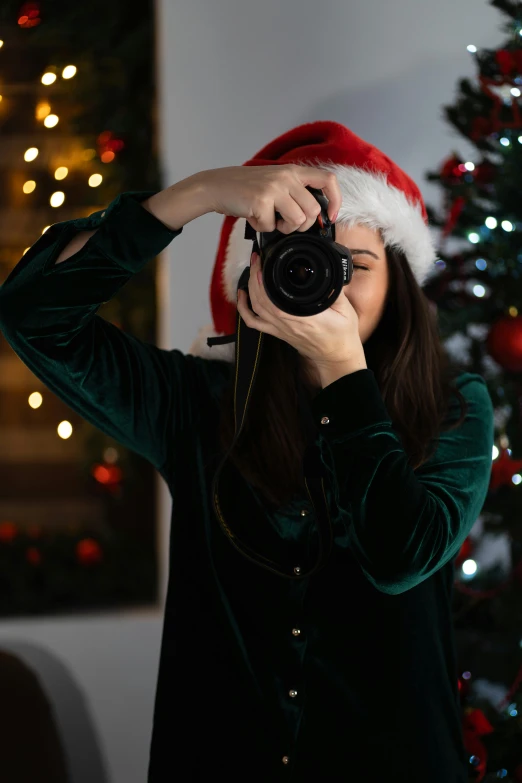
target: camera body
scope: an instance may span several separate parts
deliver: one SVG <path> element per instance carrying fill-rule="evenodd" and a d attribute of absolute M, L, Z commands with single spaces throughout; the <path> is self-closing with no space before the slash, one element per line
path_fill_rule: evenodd
<path fill-rule="evenodd" d="M 283 234 L 277 229 L 271 232 L 260 232 L 259 239 L 247 221 L 245 239 L 254 239 L 253 251 L 259 252 L 264 288 L 269 298 L 280 310 L 296 316 L 310 316 L 324 311 L 336 301 L 344 286 L 351 281 L 353 273 L 353 257 L 348 249 L 335 241 L 335 224 L 331 223 L 327 211 L 327 200 L 320 189 L 306 186 L 321 206 L 321 212 L 314 224 L 305 232 L 296 231 L 289 234 Z M 276 220 L 282 216 L 276 211 Z"/>

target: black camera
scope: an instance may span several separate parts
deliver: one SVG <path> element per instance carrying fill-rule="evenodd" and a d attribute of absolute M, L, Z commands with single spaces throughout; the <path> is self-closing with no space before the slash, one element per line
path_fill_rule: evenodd
<path fill-rule="evenodd" d="M 321 212 L 314 224 L 305 232 L 296 231 L 289 234 L 283 234 L 277 229 L 271 232 L 260 232 L 259 237 L 247 221 L 245 239 L 255 239 L 253 250 L 259 254 L 264 287 L 269 298 L 280 310 L 296 316 L 310 316 L 324 311 L 336 301 L 344 286 L 351 281 L 353 273 L 353 257 L 348 249 L 335 241 L 335 224 L 331 223 L 327 211 L 327 199 L 320 189 L 307 186 L 307 190 L 316 198 L 321 207 Z M 282 216 L 276 211 L 276 220 Z"/>

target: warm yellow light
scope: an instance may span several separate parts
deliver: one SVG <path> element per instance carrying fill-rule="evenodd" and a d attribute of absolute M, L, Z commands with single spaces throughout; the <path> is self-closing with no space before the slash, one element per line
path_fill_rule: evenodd
<path fill-rule="evenodd" d="M 1 94 L 0 97 L 0 103 L 3 99 L 3 97 Z"/>
<path fill-rule="evenodd" d="M 22 254 L 22 256 L 26 254 L 25 253 L 30 249 L 30 246 L 26 248 L 25 249 Z"/>
<path fill-rule="evenodd" d="M 37 105 L 35 115 L 37 120 L 43 120 L 50 113 L 51 109 L 50 104 L 46 101 L 40 101 Z"/>
<path fill-rule="evenodd" d="M 47 127 L 54 127 L 59 121 L 59 120 L 58 116 L 54 114 L 49 114 L 44 120 L 44 125 Z"/>
<path fill-rule="evenodd" d="M 76 66 L 72 65 L 68 65 L 63 69 L 62 74 L 63 79 L 67 79 L 71 78 L 76 74 L 77 70 Z"/>
<path fill-rule="evenodd" d="M 34 147 L 31 147 L 26 150 L 24 154 L 24 160 L 28 162 L 32 161 L 33 160 L 38 156 L 39 152 L 38 148 Z"/>
<path fill-rule="evenodd" d="M 0 48 L 2 47 L 4 43 L 3 40 L 0 40 Z"/>
<path fill-rule="evenodd" d="M 65 439 L 69 438 L 72 433 L 72 426 L 69 421 L 65 420 L 59 423 L 57 428 L 57 432 L 60 438 Z"/>
<path fill-rule="evenodd" d="M 43 85 L 49 85 L 55 82 L 57 77 L 55 73 L 49 72 L 47 72 L 42 75 L 41 81 Z"/>
<path fill-rule="evenodd" d="M 47 226 L 42 230 L 42 234 L 44 234 L 51 226 L 49 225 Z"/>
<path fill-rule="evenodd" d="M 508 311 L 510 316 L 515 317 L 518 315 L 518 309 L 514 306 L 510 306 Z"/>
<path fill-rule="evenodd" d="M 81 156 L 84 161 L 89 161 L 96 157 L 96 150 L 92 148 L 87 148 L 82 152 Z"/>
<path fill-rule="evenodd" d="M 54 175 L 55 179 L 60 180 L 65 178 L 68 174 L 68 168 L 64 166 L 60 166 L 62 167 L 59 167 L 55 170 Z"/>
<path fill-rule="evenodd" d="M 34 191 L 36 187 L 36 182 L 33 180 L 28 180 L 30 181 L 26 181 L 23 185 L 23 192 L 27 194 L 28 193 L 30 193 Z"/>
<path fill-rule="evenodd" d="M 42 395 L 38 392 L 34 392 L 29 396 L 28 400 L 30 407 L 34 409 L 38 408 L 42 405 L 43 399 Z"/>
<path fill-rule="evenodd" d="M 102 175 L 97 173 L 96 174 L 92 174 L 89 178 L 88 183 L 90 187 L 98 187 L 101 183 L 103 179 Z"/>
<path fill-rule="evenodd" d="M 62 191 L 57 191 L 51 195 L 50 202 L 51 206 L 53 207 L 57 207 L 62 205 L 65 199 L 65 195 Z"/>

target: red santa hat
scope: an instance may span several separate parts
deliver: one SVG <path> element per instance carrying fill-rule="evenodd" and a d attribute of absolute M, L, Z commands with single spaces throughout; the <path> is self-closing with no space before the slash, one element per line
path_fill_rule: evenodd
<path fill-rule="evenodd" d="M 320 168 L 336 173 L 343 200 L 335 225 L 350 228 L 359 223 L 381 231 L 385 246 L 402 249 L 419 285 L 423 284 L 434 268 L 437 255 L 428 224 L 426 208 L 420 191 L 415 182 L 387 156 L 343 125 L 333 121 L 318 121 L 303 124 L 282 134 L 260 150 L 245 166 L 277 165 L 291 163 Z M 244 239 L 245 219 L 225 215 L 211 280 L 210 295 L 213 323 L 201 327 L 188 353 L 207 358 L 235 362 L 235 342 L 208 347 L 206 338 L 234 334 L 236 328 L 237 286 L 242 270 L 251 263 L 252 241 Z"/>

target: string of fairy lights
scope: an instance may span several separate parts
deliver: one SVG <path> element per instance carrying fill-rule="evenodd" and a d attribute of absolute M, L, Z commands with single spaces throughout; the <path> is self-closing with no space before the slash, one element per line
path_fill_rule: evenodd
<path fill-rule="evenodd" d="M 69 174 L 71 162 L 79 168 L 95 160 L 106 165 L 114 160 L 117 152 L 123 148 L 124 144 L 122 140 L 116 139 L 110 131 L 104 131 L 97 136 L 97 148 L 85 148 L 69 155 L 68 165 L 58 165 L 54 170 L 53 175 L 56 182 L 65 181 Z M 112 482 L 112 470 L 118 470 L 114 464 L 119 459 L 116 448 L 110 447 L 104 450 L 104 462 L 93 466 L 93 475 L 101 484 Z M 51 98 L 39 98 L 35 107 L 35 117 L 42 127 L 51 130 L 58 126 L 60 118 L 53 109 Z M 77 76 L 77 67 L 71 63 L 60 69 L 55 66 L 48 66 L 39 79 L 44 87 L 50 87 L 57 83 L 58 78 L 69 80 Z M 63 441 L 72 437 L 73 427 L 69 420 L 64 419 L 57 424 L 56 433 Z M 49 195 L 49 205 L 54 208 L 62 207 L 66 199 L 65 190 L 56 190 Z M 28 397 L 28 404 L 34 411 L 42 407 L 44 399 L 40 391 L 32 391 Z M 99 187 L 103 181 L 103 174 L 97 171 L 87 174 L 87 185 L 92 188 Z M 40 152 L 38 146 L 31 146 L 23 152 L 23 160 L 27 163 L 35 162 Z M 29 195 L 35 192 L 38 186 L 37 178 L 28 178 L 22 185 L 23 193 Z M 44 227 L 41 232 L 43 234 L 50 228 L 51 224 Z M 4 41 L 0 39 L 0 49 L 4 50 Z M 29 251 L 30 246 L 24 249 L 22 255 Z M 0 94 L 0 105 L 5 97 Z"/>

